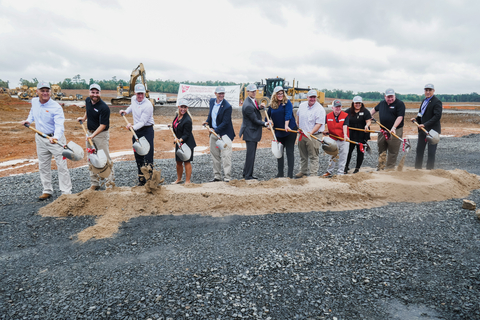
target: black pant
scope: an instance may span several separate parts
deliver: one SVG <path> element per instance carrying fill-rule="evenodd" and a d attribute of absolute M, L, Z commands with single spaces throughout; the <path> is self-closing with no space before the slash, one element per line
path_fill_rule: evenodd
<path fill-rule="evenodd" d="M 360 149 L 360 145 L 350 144 L 346 163 L 345 168 L 345 170 L 348 170 L 350 162 L 354 148 L 357 147 L 357 158 L 356 169 L 360 169 L 364 159 L 364 154 Z"/>
<path fill-rule="evenodd" d="M 253 176 L 253 172 L 256 153 L 257 146 L 258 142 L 254 141 L 245 141 L 246 145 L 246 158 L 244 166 L 243 175 L 245 179 L 250 178 Z"/>
<path fill-rule="evenodd" d="M 288 166 L 287 175 L 289 178 L 293 178 L 294 162 L 294 147 L 296 139 L 296 133 L 291 133 L 284 137 L 277 137 L 278 142 L 282 143 L 284 147 L 286 153 Z M 277 164 L 278 170 L 277 177 L 284 177 L 284 156 L 280 157 L 282 158 L 277 159 Z"/>
<path fill-rule="evenodd" d="M 416 152 L 415 168 L 417 169 L 421 169 L 422 167 L 423 160 L 424 156 L 424 151 L 427 144 L 426 138 L 426 134 L 422 131 L 420 131 L 418 135 L 418 140 Z M 428 143 L 427 161 L 426 168 L 428 170 L 434 169 L 435 158 L 437 146 L 436 144 L 434 145 Z"/>
<path fill-rule="evenodd" d="M 153 168 L 154 143 L 154 130 L 152 125 L 147 127 L 143 127 L 136 131 L 135 132 L 138 138 L 144 137 L 148 141 L 150 145 L 150 149 L 148 153 L 144 156 L 142 156 L 134 152 L 134 154 L 137 166 L 139 183 L 141 184 L 145 184 L 146 180 L 141 171 L 141 167 L 146 166 L 150 166 Z M 134 136 L 132 136 L 132 144 L 136 141 Z"/>

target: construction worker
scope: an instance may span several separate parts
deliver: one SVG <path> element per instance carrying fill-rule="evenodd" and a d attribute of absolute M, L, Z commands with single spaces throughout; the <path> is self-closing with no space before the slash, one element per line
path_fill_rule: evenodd
<path fill-rule="evenodd" d="M 416 118 L 412 118 L 411 120 L 415 120 L 419 123 L 418 134 L 418 140 L 416 152 L 415 169 L 421 169 L 424 155 L 425 148 L 427 144 L 425 132 L 420 128 L 423 128 L 428 131 L 434 129 L 439 135 L 441 132 L 441 127 L 440 120 L 442 116 L 442 102 L 434 95 L 435 89 L 433 84 L 428 84 L 424 86 L 425 98 L 420 105 L 419 112 Z M 434 167 L 437 144 L 428 143 L 428 148 L 426 169 L 430 170 L 435 168 Z"/>
<path fill-rule="evenodd" d="M 312 175 L 317 175 L 319 164 L 319 152 L 321 142 L 310 137 L 310 134 L 318 138 L 324 130 L 326 117 L 324 108 L 317 100 L 317 90 L 310 90 L 307 94 L 308 100 L 301 103 L 297 112 L 297 127 L 307 136 L 300 135 L 298 145 L 301 167 L 300 172 L 295 175 L 296 178 L 300 178 L 309 174 Z"/>
<path fill-rule="evenodd" d="M 134 152 L 135 159 L 137 164 L 138 174 L 138 186 L 143 186 L 147 182 L 141 170 L 142 166 L 148 166 L 153 171 L 154 139 L 154 129 L 153 106 L 149 100 L 145 98 L 146 90 L 144 84 L 137 84 L 134 89 L 135 91 L 135 95 L 131 100 L 131 105 L 125 110 L 120 110 L 121 115 L 132 113 L 133 116 L 134 124 L 128 123 L 126 127 L 129 131 L 132 127 L 138 138 L 144 137 L 150 145 L 149 152 L 144 156 L 139 155 L 137 152 Z M 136 141 L 134 136 L 132 138 L 132 144 Z"/>
<path fill-rule="evenodd" d="M 215 94 L 216 98 L 211 98 L 209 102 L 210 107 L 207 119 L 204 123 L 208 125 L 218 136 L 222 137 L 226 135 L 232 141 L 234 140 L 235 134 L 232 122 L 232 107 L 229 102 L 225 99 L 225 88 L 222 86 L 218 86 L 215 90 Z M 231 165 L 232 147 L 228 146 L 222 150 L 216 147 L 216 143 L 218 139 L 215 134 L 210 134 L 209 142 L 213 165 L 214 177 L 211 182 L 221 181 L 221 166 L 223 163 L 224 177 L 224 181 L 228 183 L 231 179 Z"/>
<path fill-rule="evenodd" d="M 61 106 L 50 97 L 50 84 L 47 82 L 39 82 L 37 85 L 37 92 L 38 98 L 33 98 L 31 102 L 32 106 L 27 120 L 21 122 L 22 125 L 29 124 L 35 122 L 36 129 L 47 135 L 49 139 L 45 139 L 36 133 L 35 137 L 37 154 L 39 162 L 39 169 L 40 177 L 43 187 L 43 192 L 38 200 L 45 200 L 52 197 L 53 191 L 51 180 L 51 160 L 53 155 L 58 169 L 59 186 L 62 194 L 71 194 L 72 185 L 71 180 L 67 166 L 67 162 L 62 155 L 63 149 L 60 145 L 55 143 L 56 140 L 63 144 L 66 144 L 66 139 L 64 135 L 64 123 L 65 119 L 63 110 Z"/>
<path fill-rule="evenodd" d="M 246 180 L 259 179 L 253 176 L 254 165 L 256 153 L 257 145 L 262 136 L 262 127 L 268 127 L 269 122 L 264 122 L 260 113 L 260 109 L 262 109 L 266 106 L 262 103 L 259 107 L 259 105 L 255 98 L 257 89 L 256 84 L 249 84 L 247 87 L 248 96 L 243 103 L 242 110 L 243 119 L 239 135 L 242 137 L 246 144 L 246 157 L 243 172 L 243 176 Z"/>
<path fill-rule="evenodd" d="M 384 95 L 386 100 L 383 100 L 371 110 L 372 117 L 377 112 L 379 112 L 379 119 L 381 124 L 387 128 L 394 134 L 401 138 L 403 135 L 403 131 L 405 111 L 405 104 L 400 100 L 396 98 L 394 89 L 387 89 Z M 401 140 L 396 138 L 387 132 L 381 130 L 384 134 L 378 134 L 377 142 L 379 155 L 387 151 L 387 160 L 385 169 L 394 169 L 399 151 L 400 146 L 402 142 Z M 378 169 L 382 169 L 379 161 L 379 165 Z"/>
<path fill-rule="evenodd" d="M 337 156 L 330 155 L 329 164 L 327 171 L 323 176 L 327 178 L 332 176 L 334 172 L 336 164 L 338 164 L 337 174 L 343 176 L 349 148 L 348 142 L 344 140 L 349 138 L 349 132 L 348 128 L 349 124 L 349 116 L 346 112 L 342 111 L 342 104 L 340 100 L 334 100 L 332 105 L 333 111 L 326 116 L 326 124 L 328 130 L 324 132 L 325 135 L 329 134 L 330 138 L 335 139 L 338 149 L 338 161 L 336 158 Z"/>
<path fill-rule="evenodd" d="M 112 161 L 109 154 L 109 128 L 110 110 L 106 103 L 101 98 L 101 87 L 97 84 L 91 84 L 89 90 L 89 97 L 86 98 L 85 103 L 85 107 L 86 111 L 83 117 L 76 118 L 78 122 L 87 120 L 87 128 L 89 132 L 89 136 L 93 142 L 96 150 L 103 150 L 107 158 L 111 165 Z M 100 190 L 100 177 L 92 171 L 90 171 L 91 190 Z M 105 186 L 114 186 L 114 173 L 113 166 L 111 166 L 110 175 L 106 179 Z M 86 143 L 88 148 L 92 148 L 87 139 Z"/>

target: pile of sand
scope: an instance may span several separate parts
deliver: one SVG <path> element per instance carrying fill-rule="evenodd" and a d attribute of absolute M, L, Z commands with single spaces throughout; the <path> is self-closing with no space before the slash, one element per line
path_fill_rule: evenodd
<path fill-rule="evenodd" d="M 284 178 L 265 181 L 256 181 L 234 180 L 229 183 L 218 183 L 192 184 L 188 186 L 170 185 L 155 189 L 148 193 L 144 187 L 115 187 L 102 192 L 86 190 L 74 195 L 63 195 L 54 202 L 40 209 L 40 215 L 57 217 L 91 215 L 98 217 L 95 225 L 80 232 L 77 236 L 80 241 L 110 237 L 116 233 L 121 223 L 135 217 L 149 215 L 171 215 L 198 214 L 215 216 L 236 215 L 258 215 L 282 212 L 338 211 L 382 206 L 392 202 L 412 202 L 439 201 L 467 196 L 472 190 L 480 188 L 480 180 L 476 175 L 460 170 L 447 171 L 443 170 L 414 170 L 407 167 L 406 171 L 361 172 L 354 175 L 337 176 L 331 179 L 312 177 L 295 180 Z"/>
<path fill-rule="evenodd" d="M 16 104 L 28 104 L 28 102 L 22 101 L 16 98 L 9 97 L 11 96 L 7 94 L 0 94 L 0 111 L 10 111 L 15 110 L 10 107 L 10 106 Z"/>

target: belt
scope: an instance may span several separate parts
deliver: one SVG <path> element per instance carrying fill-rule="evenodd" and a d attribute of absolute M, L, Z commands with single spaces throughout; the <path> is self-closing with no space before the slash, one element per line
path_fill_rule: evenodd
<path fill-rule="evenodd" d="M 54 136 L 54 133 L 50 133 L 52 134 L 46 134 L 47 136 L 52 137 Z M 37 134 L 38 134 L 38 133 L 37 132 Z M 40 135 L 40 134 L 39 133 L 39 135 Z"/>

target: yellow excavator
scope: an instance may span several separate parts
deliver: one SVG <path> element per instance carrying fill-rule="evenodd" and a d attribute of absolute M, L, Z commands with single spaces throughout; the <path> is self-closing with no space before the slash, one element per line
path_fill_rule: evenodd
<path fill-rule="evenodd" d="M 130 105 L 131 101 L 131 97 L 135 94 L 134 88 L 137 83 L 138 76 L 140 78 L 142 83 L 145 87 L 146 91 L 145 96 L 154 106 L 156 102 L 152 99 L 150 97 L 149 91 L 147 87 L 146 72 L 142 62 L 132 71 L 129 86 L 117 86 L 117 98 L 112 98 L 111 103 L 113 105 Z"/>
<path fill-rule="evenodd" d="M 293 81 L 293 86 L 289 86 L 289 83 L 283 78 L 275 77 L 277 78 L 266 78 L 264 84 L 263 81 L 255 83 L 257 87 L 256 99 L 259 104 L 264 103 L 268 106 L 275 87 L 278 86 L 282 86 L 292 104 L 294 108 L 298 108 L 299 104 L 304 101 L 307 101 L 307 94 L 311 87 L 305 88 L 300 88 L 295 86 L 295 78 Z M 240 100 L 242 104 L 245 99 L 248 95 L 246 89 L 246 85 L 242 85 L 240 91 Z M 317 90 L 317 100 L 320 104 L 324 105 L 325 101 L 325 93 Z M 298 87 L 298 81 L 297 84 Z"/>

